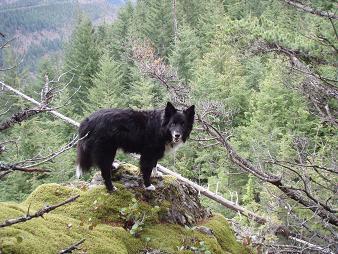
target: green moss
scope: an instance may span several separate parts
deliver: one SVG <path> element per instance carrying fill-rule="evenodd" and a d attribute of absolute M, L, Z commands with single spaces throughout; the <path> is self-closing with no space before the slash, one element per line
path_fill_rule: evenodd
<path fill-rule="evenodd" d="M 31 205 L 31 207 L 41 207 L 41 205 L 48 204 L 55 204 L 63 201 L 66 199 L 76 195 L 82 193 L 82 191 L 76 188 L 73 188 L 64 186 L 57 184 L 51 183 L 53 184 L 45 184 L 41 185 L 34 190 L 28 197 L 23 203 L 23 204 L 27 205 Z"/>
<path fill-rule="evenodd" d="M 57 253 L 62 249 L 67 247 L 83 238 L 87 239 L 82 246 L 82 250 L 92 253 L 135 253 L 142 248 L 142 244 L 140 240 L 132 237 L 122 228 L 118 227 L 113 227 L 102 224 L 95 227 L 90 231 L 89 224 L 83 224 L 78 220 L 58 214 L 45 214 L 44 218 L 37 218 L 27 222 L 18 224 L 0 229 L 0 248 L 3 253 Z M 14 218 L 23 215 L 22 210 L 13 208 L 12 204 L 0 203 L 0 221 L 10 218 Z M 26 207 L 25 212 L 28 211 Z"/>
<path fill-rule="evenodd" d="M 120 179 L 122 175 L 129 175 L 136 176 L 140 175 L 140 171 L 139 168 L 131 164 L 125 163 L 121 163 L 118 167 L 116 171 L 114 172 L 112 178 L 113 176 L 113 182 L 114 180 L 118 180 Z"/>
<path fill-rule="evenodd" d="M 78 189 L 54 184 L 46 184 L 39 187 L 30 195 L 24 203 L 26 205 L 31 204 L 31 207 L 35 208 L 39 208 L 45 204 L 55 204 L 65 200 L 66 199 L 77 194 L 81 194 L 77 201 L 65 206 L 61 207 L 55 211 L 55 213 L 62 214 L 66 214 L 74 218 L 84 220 L 98 221 L 107 223 L 119 221 L 120 218 L 119 213 L 119 209 L 122 207 L 128 206 L 134 196 L 131 192 L 127 190 L 122 184 L 116 184 L 118 191 L 112 194 L 109 194 L 104 187 L 97 187 L 87 191 L 82 191 Z"/>
<path fill-rule="evenodd" d="M 119 172 L 124 173 L 131 175 L 139 175 L 140 173 L 140 172 L 139 168 L 131 164 L 127 163 L 123 163 L 119 165 L 118 170 Z"/>
<path fill-rule="evenodd" d="M 198 246 L 200 241 L 204 241 L 209 250 L 213 253 L 217 253 L 221 254 L 226 252 L 222 250 L 215 237 L 206 235 L 194 230 L 182 227 L 182 226 L 170 224 L 157 224 L 149 227 L 142 233 L 142 237 L 146 238 L 150 238 L 148 245 L 152 248 L 156 249 L 160 249 L 170 253 L 194 253 L 186 250 L 179 250 L 182 246 L 187 247 Z"/>
<path fill-rule="evenodd" d="M 163 178 L 163 182 L 165 187 L 170 185 L 174 183 L 177 179 L 175 176 L 168 175 L 164 175 Z"/>
<path fill-rule="evenodd" d="M 221 215 L 220 214 L 216 214 L 216 215 L 204 224 L 203 225 L 207 227 L 212 229 L 215 236 L 222 249 L 226 250 L 232 253 L 242 253 L 240 254 L 250 253 L 247 249 L 238 242 L 237 242 L 233 232 L 228 224 L 228 223 L 225 218 Z"/>
<path fill-rule="evenodd" d="M 130 191 L 120 184 L 116 183 L 118 190 L 112 194 L 108 194 L 103 186 L 87 190 L 82 190 L 77 188 L 55 184 L 47 184 L 39 186 L 25 201 L 19 204 L 13 203 L 0 203 L 0 222 L 10 218 L 15 218 L 26 214 L 29 206 L 31 214 L 47 204 L 56 204 L 72 196 L 79 194 L 80 196 L 76 201 L 61 207 L 47 214 L 42 218 L 35 218 L 28 222 L 18 224 L 0 229 L 0 250 L 4 253 L 55 253 L 84 238 L 86 239 L 82 246 L 82 251 L 89 253 L 121 253 L 136 254 L 145 249 L 159 249 L 169 253 L 193 253 L 186 247 L 197 246 L 203 241 L 209 250 L 213 253 L 249 253 L 246 249 L 237 242 L 227 222 L 223 216 L 217 215 L 202 224 L 214 230 L 215 236 L 210 236 L 194 230 L 173 224 L 159 224 L 159 217 L 171 207 L 171 203 L 163 200 L 158 213 L 149 203 L 139 199 L 139 193 Z M 127 231 L 121 227 L 123 219 L 120 215 L 120 209 L 128 206 L 138 201 L 139 212 L 147 214 L 147 220 L 139 238 L 135 238 Z M 173 177 L 165 177 L 167 183 L 176 184 Z M 184 245 L 185 250 L 178 250 Z"/>

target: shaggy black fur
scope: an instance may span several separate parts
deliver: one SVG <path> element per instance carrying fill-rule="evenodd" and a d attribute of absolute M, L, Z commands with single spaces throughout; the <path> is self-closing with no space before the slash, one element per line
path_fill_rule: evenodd
<path fill-rule="evenodd" d="M 180 143 L 184 143 L 189 136 L 193 126 L 195 110 L 194 105 L 183 111 L 179 111 L 168 101 L 166 108 L 161 110 L 137 111 L 129 109 L 105 109 L 97 111 L 84 120 L 81 124 L 79 130 L 79 137 L 83 139 L 78 142 L 77 149 L 77 155 L 79 172 L 89 170 L 91 166 L 96 165 L 99 167 L 107 189 L 111 193 L 114 189 L 111 179 L 111 170 L 117 148 L 121 148 L 124 152 L 133 153 L 137 153 L 141 155 L 140 162 L 140 166 L 146 188 L 150 186 L 150 177 L 152 170 L 156 165 L 158 160 L 163 157 L 166 149 L 175 147 Z"/>

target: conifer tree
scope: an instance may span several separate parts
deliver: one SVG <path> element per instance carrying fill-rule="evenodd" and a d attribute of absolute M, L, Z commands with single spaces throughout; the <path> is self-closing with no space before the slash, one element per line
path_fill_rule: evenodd
<path fill-rule="evenodd" d="M 154 94 L 155 96 L 154 89 L 155 91 L 154 85 L 150 80 L 143 77 L 138 73 L 136 69 L 133 69 L 133 80 L 130 88 L 128 100 L 129 101 L 129 105 L 131 108 L 142 109 L 149 109 L 154 107 L 155 101 Z"/>
<path fill-rule="evenodd" d="M 170 58 L 170 62 L 173 67 L 177 69 L 179 77 L 183 79 L 186 83 L 192 78 L 194 62 L 197 58 L 199 53 L 197 47 L 198 43 L 198 39 L 195 34 L 193 30 L 187 25 L 183 25 L 179 30 L 179 39 L 172 53 Z"/>
<path fill-rule="evenodd" d="M 174 38 L 173 33 L 172 10 L 172 1 L 163 1 L 151 0 L 145 2 L 140 6 L 141 10 L 137 12 L 143 16 L 143 29 L 141 30 L 142 34 L 154 44 L 158 52 L 162 56 L 167 56 L 170 51 L 171 46 Z"/>
<path fill-rule="evenodd" d="M 88 91 L 88 101 L 86 104 L 86 111 L 89 113 L 97 110 L 102 108 L 125 107 L 128 103 L 126 89 L 123 85 L 123 70 L 121 64 L 111 58 L 106 51 L 101 57 L 99 62 L 100 70 L 97 74 L 93 81 L 93 85 Z"/>
<path fill-rule="evenodd" d="M 65 58 L 65 71 L 72 71 L 68 76 L 70 79 L 73 73 L 74 75 L 73 80 L 69 86 L 69 92 L 72 97 L 72 110 L 75 115 L 82 115 L 84 111 L 84 102 L 86 102 L 88 90 L 93 86 L 92 79 L 98 69 L 98 64 L 99 52 L 94 40 L 93 27 L 91 22 L 87 16 L 80 15 L 75 29 L 70 39 L 70 41 L 66 49 Z M 73 94 L 76 90 L 77 93 Z M 80 90 L 77 90 L 81 86 Z"/>
<path fill-rule="evenodd" d="M 114 59 L 119 60 L 123 59 L 123 54 L 126 50 L 129 37 L 130 30 L 132 29 L 132 22 L 134 9 L 132 4 L 128 1 L 124 7 L 119 11 L 118 18 L 112 25 L 111 34 L 111 42 L 109 46 L 109 50 Z"/>

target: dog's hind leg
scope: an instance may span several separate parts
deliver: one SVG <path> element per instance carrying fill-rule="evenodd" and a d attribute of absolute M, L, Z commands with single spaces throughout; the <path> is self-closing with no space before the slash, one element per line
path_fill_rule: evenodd
<path fill-rule="evenodd" d="M 84 140 L 80 140 L 77 145 L 77 159 L 76 176 L 78 180 L 83 174 L 83 171 L 88 171 L 92 165 L 91 155 L 90 153 L 90 149 Z"/>
<path fill-rule="evenodd" d="M 106 187 L 108 192 L 113 193 L 116 189 L 117 188 L 113 186 L 112 181 L 112 171 L 111 173 L 112 167 L 112 163 L 113 163 L 116 152 L 116 150 L 111 151 L 109 148 L 109 151 L 102 149 L 99 150 L 101 151 L 96 151 L 95 156 L 96 154 L 96 158 L 95 158 L 97 166 L 100 168 L 102 177 L 103 177 L 104 181 Z"/>
<path fill-rule="evenodd" d="M 148 190 L 155 190 L 155 186 L 152 185 L 150 181 L 150 177 L 152 172 L 152 169 L 156 166 L 157 162 L 157 160 L 151 159 L 141 155 L 140 162 L 140 166 L 143 177 L 145 188 Z"/>

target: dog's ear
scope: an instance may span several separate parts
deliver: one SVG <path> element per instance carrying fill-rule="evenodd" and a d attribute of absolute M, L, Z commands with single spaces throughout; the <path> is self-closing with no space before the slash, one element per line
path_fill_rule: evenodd
<path fill-rule="evenodd" d="M 170 117 L 177 112 L 177 109 L 169 102 L 168 101 L 165 109 L 165 117 L 169 118 Z"/>
<path fill-rule="evenodd" d="M 194 120 L 195 110 L 195 106 L 193 105 L 191 106 L 185 110 L 184 109 L 184 114 L 186 115 L 189 120 L 189 121 L 193 122 Z"/>

